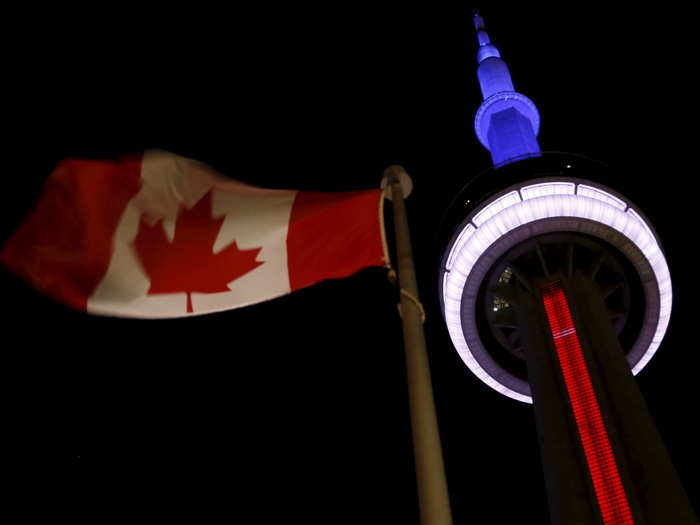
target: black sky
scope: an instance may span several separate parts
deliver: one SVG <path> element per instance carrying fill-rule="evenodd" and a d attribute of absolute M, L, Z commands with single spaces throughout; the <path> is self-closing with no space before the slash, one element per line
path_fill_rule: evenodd
<path fill-rule="evenodd" d="M 410 8 L 406 3 L 392 10 L 293 7 L 201 13 L 92 13 L 18 24 L 6 80 L 9 135 L 2 239 L 6 238 L 36 198 L 41 182 L 59 159 L 70 156 L 103 157 L 157 147 L 206 162 L 232 177 L 264 187 L 333 191 L 376 187 L 387 164 L 400 163 L 411 173 L 416 187 L 408 206 L 422 294 L 428 312 L 427 331 L 455 523 L 546 523 L 547 509 L 531 407 L 498 395 L 472 376 L 450 344 L 436 299 L 437 258 L 442 247 L 437 232 L 442 211 L 468 179 L 488 166 L 489 157 L 473 135 L 472 120 L 480 101 L 470 9 Z M 124 511 L 127 515 L 223 517 L 235 523 L 418 523 L 397 296 L 381 269 L 368 269 L 346 280 L 325 282 L 280 299 L 230 312 L 176 321 L 140 321 L 90 317 L 51 303 L 4 272 L 6 355 L 10 405 L 18 420 L 10 429 L 19 445 L 8 452 L 27 474 L 70 509 L 98 517 Z M 536 101 L 542 116 L 540 143 L 543 149 L 581 153 L 608 163 L 620 175 L 614 186 L 646 212 L 663 241 L 674 284 L 674 308 L 670 328 L 657 355 L 639 376 L 639 384 L 694 505 L 700 507 L 700 461 L 696 415 L 696 299 L 697 101 L 695 97 L 693 33 L 683 13 L 521 8 L 481 9 L 493 40 L 508 63 L 517 89 Z"/>

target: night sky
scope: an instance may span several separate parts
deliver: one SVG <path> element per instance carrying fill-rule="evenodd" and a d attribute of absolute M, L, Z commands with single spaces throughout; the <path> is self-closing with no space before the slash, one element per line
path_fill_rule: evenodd
<path fill-rule="evenodd" d="M 470 9 L 411 8 L 407 2 L 393 10 L 282 8 L 200 13 L 93 13 L 88 21 L 67 16 L 30 26 L 20 42 L 24 54 L 11 53 L 8 80 L 11 141 L 7 159 L 1 240 L 6 238 L 33 204 L 45 176 L 64 157 L 111 157 L 148 148 L 161 148 L 206 162 L 229 176 L 261 187 L 330 191 L 377 188 L 385 166 L 399 162 L 413 177 L 415 190 L 408 203 L 421 296 L 427 311 L 426 331 L 455 523 L 547 523 L 547 509 L 532 407 L 499 395 L 472 375 L 451 345 L 439 308 L 436 285 L 443 240 L 438 234 L 441 216 L 455 194 L 491 161 L 473 134 L 473 116 L 481 100 L 475 74 L 476 60 Z M 397 291 L 378 267 L 343 280 L 328 281 L 279 299 L 233 311 L 181 320 L 145 321 L 92 317 L 57 305 L 1 270 L 5 310 L 5 373 L 9 378 L 6 402 L 16 422 L 5 428 L 17 444 L 8 452 L 29 480 L 70 510 L 98 518 L 120 513 L 132 517 L 190 517 L 198 522 L 269 523 L 418 523 Z M 674 307 L 669 330 L 656 356 L 637 379 L 693 505 L 700 508 L 700 432 L 697 425 L 697 255 L 697 107 L 693 29 L 684 27 L 684 13 L 505 8 L 481 9 L 493 41 L 509 65 L 516 89 L 536 102 L 543 118 L 539 140 L 543 150 L 576 152 L 606 162 L 619 177 L 613 186 L 643 210 L 661 236 L 674 284 Z"/>

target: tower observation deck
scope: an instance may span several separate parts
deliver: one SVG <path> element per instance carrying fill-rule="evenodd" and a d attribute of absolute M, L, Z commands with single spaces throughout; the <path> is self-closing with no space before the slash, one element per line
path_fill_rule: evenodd
<path fill-rule="evenodd" d="M 482 16 L 473 14 L 478 44 L 477 75 L 484 99 L 475 116 L 475 134 L 491 154 L 493 167 L 473 178 L 449 208 L 445 223 L 449 239 L 440 266 L 438 285 L 446 325 L 455 348 L 471 372 L 488 386 L 509 398 L 534 405 L 552 524 L 698 524 L 634 378 L 658 351 L 670 319 L 672 299 L 671 278 L 659 237 L 641 210 L 628 197 L 597 181 L 616 179 L 602 164 L 576 155 L 543 153 L 537 141 L 540 119 L 535 103 L 514 89 L 508 68 L 486 31 Z"/>

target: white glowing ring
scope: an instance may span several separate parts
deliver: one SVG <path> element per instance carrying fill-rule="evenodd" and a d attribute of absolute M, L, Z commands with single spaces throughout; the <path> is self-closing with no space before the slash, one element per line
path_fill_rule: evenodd
<path fill-rule="evenodd" d="M 508 190 L 482 207 L 461 230 L 447 256 L 442 292 L 445 318 L 449 333 L 455 347 L 468 368 L 485 383 L 500 393 L 517 400 L 532 403 L 532 397 L 515 391 L 500 382 L 484 370 L 474 357 L 464 336 L 460 311 L 464 288 L 470 273 L 479 259 L 493 243 L 515 228 L 544 219 L 561 218 L 578 218 L 600 223 L 616 231 L 630 241 L 643 255 L 654 273 L 659 295 L 659 307 L 658 320 L 650 345 L 631 370 L 635 375 L 647 364 L 656 351 L 665 334 L 670 318 L 672 299 L 671 280 L 667 263 L 654 233 L 639 213 L 619 197 L 597 186 L 569 181 L 549 181 L 544 183 L 532 184 Z"/>

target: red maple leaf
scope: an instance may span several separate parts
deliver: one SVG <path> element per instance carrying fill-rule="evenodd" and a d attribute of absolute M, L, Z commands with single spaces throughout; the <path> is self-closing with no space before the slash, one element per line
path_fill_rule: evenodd
<path fill-rule="evenodd" d="M 227 284 L 254 269 L 264 263 L 255 260 L 261 248 L 238 250 L 235 240 L 217 254 L 213 254 L 213 246 L 224 218 L 212 219 L 211 200 L 211 192 L 207 192 L 190 210 L 182 209 L 177 217 L 174 236 L 172 243 L 167 239 L 161 220 L 151 226 L 141 217 L 139 231 L 133 242 L 134 247 L 144 269 L 150 280 L 148 295 L 183 292 L 187 292 L 187 312 L 192 312 L 191 292 L 210 293 L 229 291 Z"/>

